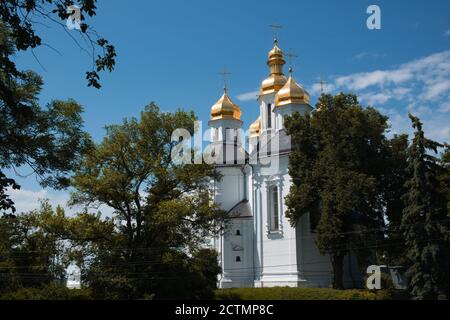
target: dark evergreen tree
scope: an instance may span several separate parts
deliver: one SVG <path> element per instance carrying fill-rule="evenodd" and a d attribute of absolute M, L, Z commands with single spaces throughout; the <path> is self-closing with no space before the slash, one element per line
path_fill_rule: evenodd
<path fill-rule="evenodd" d="M 405 183 L 407 179 L 407 162 L 408 136 L 404 134 L 402 135 L 396 135 L 391 139 L 387 141 L 385 152 L 384 165 L 385 171 L 382 177 L 382 189 L 385 212 L 385 216 L 388 222 L 385 231 L 386 238 L 384 239 L 382 248 L 380 250 L 382 258 L 380 262 L 392 265 L 405 265 L 406 261 L 406 255 L 404 249 L 404 238 L 400 229 L 402 214 L 405 204 L 402 197 L 406 192 L 406 188 Z"/>
<path fill-rule="evenodd" d="M 449 278 L 450 271 L 449 264 L 450 260 L 449 241 L 449 223 L 447 213 L 447 205 L 446 198 L 439 186 L 438 177 L 444 169 L 430 152 L 435 152 L 442 145 L 425 137 L 420 120 L 416 117 L 409 115 L 415 132 L 413 141 L 408 150 L 408 180 L 406 184 L 407 192 L 403 198 L 406 204 L 402 215 L 401 228 L 405 240 L 408 265 L 407 274 L 410 280 L 410 290 L 414 299 L 429 299 L 448 298 Z"/>
<path fill-rule="evenodd" d="M 438 179 L 440 183 L 440 189 L 442 193 L 446 200 L 448 217 L 450 218 L 450 146 L 446 145 L 441 157 L 440 162 L 443 167 L 443 169 L 438 177 Z"/>

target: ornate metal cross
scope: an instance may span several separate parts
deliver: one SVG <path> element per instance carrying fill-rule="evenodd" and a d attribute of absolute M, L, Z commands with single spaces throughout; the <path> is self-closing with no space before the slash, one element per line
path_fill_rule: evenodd
<path fill-rule="evenodd" d="M 227 76 L 231 75 L 231 74 L 228 70 L 224 69 L 218 74 L 222 75 L 224 83 L 224 90 L 228 89 L 227 88 Z"/>
<path fill-rule="evenodd" d="M 290 66 L 292 67 L 292 61 L 296 58 L 298 58 L 298 56 L 294 53 L 292 49 L 290 48 L 287 54 L 285 55 L 288 57 Z"/>
<path fill-rule="evenodd" d="M 324 92 L 324 87 L 326 87 L 327 82 L 322 79 L 322 77 L 320 77 L 320 82 L 319 82 L 321 86 L 321 94 L 325 93 Z"/>
<path fill-rule="evenodd" d="M 271 27 L 274 33 L 274 38 L 277 39 L 277 29 L 281 29 L 282 27 L 282 25 L 276 24 L 272 24 L 268 26 Z"/>

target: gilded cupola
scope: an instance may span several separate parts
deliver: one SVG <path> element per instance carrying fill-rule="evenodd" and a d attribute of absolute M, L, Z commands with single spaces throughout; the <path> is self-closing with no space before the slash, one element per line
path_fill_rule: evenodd
<path fill-rule="evenodd" d="M 239 107 L 235 104 L 232 101 L 227 94 L 227 90 L 228 89 L 224 88 L 224 92 L 220 99 L 212 106 L 211 111 L 211 121 L 227 119 L 228 120 L 234 120 L 241 121 L 240 119 L 241 115 L 241 111 Z"/>
<path fill-rule="evenodd" d="M 289 78 L 285 84 L 277 93 L 275 97 L 275 107 L 280 107 L 285 105 L 294 104 L 309 104 L 310 97 L 307 91 L 300 85 L 295 81 L 292 75 L 292 66 L 290 69 L 290 74 Z"/>
<path fill-rule="evenodd" d="M 286 62 L 284 59 L 284 55 L 282 51 L 278 46 L 278 42 L 276 38 L 274 40 L 274 45 L 273 49 L 269 52 L 268 57 L 267 63 L 270 69 L 270 73 L 269 77 L 264 80 L 261 85 L 259 94 L 262 95 L 269 94 L 275 92 L 279 90 L 283 87 L 287 80 L 283 72 L 283 67 Z"/>
<path fill-rule="evenodd" d="M 249 132 L 249 137 L 252 138 L 260 136 L 261 128 L 261 117 L 258 117 L 258 119 L 250 125 Z"/>

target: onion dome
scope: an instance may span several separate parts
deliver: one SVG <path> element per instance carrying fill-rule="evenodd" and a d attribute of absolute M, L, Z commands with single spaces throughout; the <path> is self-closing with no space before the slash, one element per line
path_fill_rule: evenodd
<path fill-rule="evenodd" d="M 249 132 L 249 137 L 252 138 L 257 137 L 260 135 L 261 129 L 261 117 L 258 117 L 258 119 L 250 125 Z"/>
<path fill-rule="evenodd" d="M 224 92 L 221 98 L 212 106 L 211 111 L 211 121 L 224 119 L 241 121 L 240 119 L 241 115 L 241 111 L 239 107 L 235 104 L 232 101 L 227 94 L 226 88 L 224 88 Z"/>
<path fill-rule="evenodd" d="M 279 90 L 283 87 L 287 80 L 283 72 L 283 67 L 285 63 L 284 56 L 282 50 L 278 46 L 278 42 L 276 37 L 274 41 L 274 46 L 272 50 L 268 53 L 268 59 L 267 63 L 270 69 L 270 73 L 269 77 L 264 80 L 261 85 L 260 90 L 260 95 L 270 94 Z"/>
<path fill-rule="evenodd" d="M 310 98 L 309 93 L 300 85 L 295 81 L 292 75 L 292 66 L 290 69 L 290 76 L 285 84 L 277 93 L 275 97 L 275 107 L 280 107 L 285 105 L 294 104 L 309 104 Z"/>

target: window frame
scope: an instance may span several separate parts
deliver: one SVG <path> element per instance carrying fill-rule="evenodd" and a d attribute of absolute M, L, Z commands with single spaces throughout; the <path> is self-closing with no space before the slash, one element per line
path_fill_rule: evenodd
<path fill-rule="evenodd" d="M 272 104 L 270 103 L 268 103 L 266 107 L 267 119 L 266 117 L 267 121 L 267 129 L 272 129 Z"/>
<path fill-rule="evenodd" d="M 268 221 L 269 233 L 277 233 L 282 230 L 281 226 L 280 207 L 280 188 L 277 184 L 269 186 L 268 191 Z"/>

